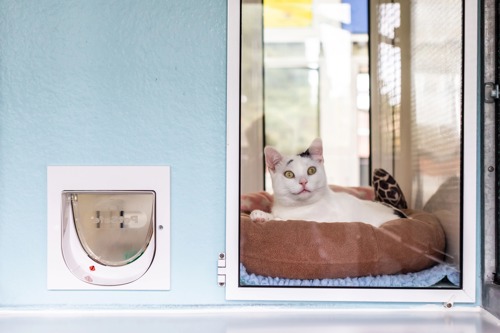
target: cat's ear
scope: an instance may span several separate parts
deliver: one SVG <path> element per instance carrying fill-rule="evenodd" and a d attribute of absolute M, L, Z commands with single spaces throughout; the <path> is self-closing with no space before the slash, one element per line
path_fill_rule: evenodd
<path fill-rule="evenodd" d="M 312 159 L 320 163 L 323 163 L 324 159 L 323 158 L 323 151 L 322 142 L 321 138 L 315 138 L 308 149 L 308 151 Z"/>
<path fill-rule="evenodd" d="M 274 172 L 277 164 L 281 162 L 283 158 L 283 157 L 275 148 L 268 146 L 267 145 L 264 150 L 266 164 L 270 171 Z"/>

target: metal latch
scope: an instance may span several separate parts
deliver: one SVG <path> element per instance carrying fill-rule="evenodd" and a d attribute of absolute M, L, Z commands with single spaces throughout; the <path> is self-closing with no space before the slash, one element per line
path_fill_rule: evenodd
<path fill-rule="evenodd" d="M 226 258 L 225 253 L 219 253 L 218 257 L 217 270 L 218 271 L 217 276 L 217 282 L 220 287 L 225 286 L 226 282 Z"/>
<path fill-rule="evenodd" d="M 500 99 L 500 89 L 499 85 L 493 82 L 487 82 L 484 84 L 485 90 L 485 102 L 488 103 L 493 103 L 497 100 Z"/>

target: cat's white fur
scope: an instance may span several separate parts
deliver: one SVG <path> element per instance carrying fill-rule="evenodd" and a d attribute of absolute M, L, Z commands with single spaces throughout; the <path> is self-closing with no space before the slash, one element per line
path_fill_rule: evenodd
<path fill-rule="evenodd" d="M 250 216 L 252 220 L 266 221 L 271 220 L 300 220 L 322 222 L 364 222 L 377 227 L 390 220 L 398 218 L 393 209 L 377 202 L 362 200 L 344 192 L 333 192 L 328 185 L 324 168 L 322 140 L 318 138 L 313 141 L 308 150 L 310 156 L 283 156 L 275 148 L 267 146 L 264 150 L 265 160 L 271 176 L 274 193 L 274 201 L 271 214 L 258 210 L 252 211 Z M 293 177 L 288 178 L 284 175 L 288 171 L 293 172 Z M 315 174 L 308 174 L 309 168 L 315 168 Z"/>

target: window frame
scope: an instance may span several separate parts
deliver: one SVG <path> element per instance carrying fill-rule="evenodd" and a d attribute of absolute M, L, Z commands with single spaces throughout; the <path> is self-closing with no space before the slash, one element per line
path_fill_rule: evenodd
<path fill-rule="evenodd" d="M 239 286 L 239 215 L 240 147 L 240 68 L 241 4 L 240 0 L 228 0 L 227 13 L 227 119 L 226 194 L 226 300 L 291 301 L 324 301 L 424 303 L 476 303 L 477 224 L 480 214 L 478 207 L 479 195 L 477 186 L 479 182 L 478 167 L 479 162 L 477 145 L 478 123 L 478 102 L 477 98 L 478 84 L 477 56 L 478 44 L 478 0 L 464 1 L 464 12 L 463 109 L 463 159 L 462 179 L 463 189 L 462 200 L 463 204 L 462 229 L 462 288 L 451 289 L 429 288 L 319 288 L 269 287 Z"/>

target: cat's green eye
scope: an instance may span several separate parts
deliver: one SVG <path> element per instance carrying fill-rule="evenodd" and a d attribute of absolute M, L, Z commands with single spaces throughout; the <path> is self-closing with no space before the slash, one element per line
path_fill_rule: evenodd
<path fill-rule="evenodd" d="M 291 179 L 295 177 L 294 173 L 291 171 L 285 171 L 284 174 L 285 177 Z"/>
<path fill-rule="evenodd" d="M 308 176 L 309 175 L 312 175 L 316 173 L 317 170 L 316 167 L 309 167 L 307 171 Z"/>

